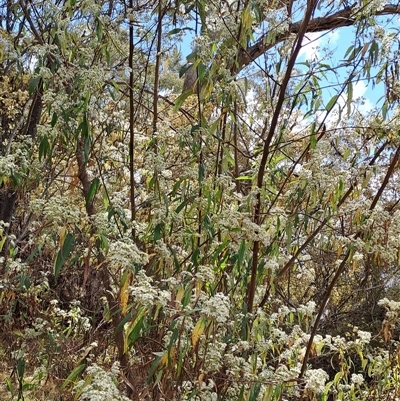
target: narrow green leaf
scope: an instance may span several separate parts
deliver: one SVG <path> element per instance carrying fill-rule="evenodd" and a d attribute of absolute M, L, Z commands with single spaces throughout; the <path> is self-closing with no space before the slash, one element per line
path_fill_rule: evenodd
<path fill-rule="evenodd" d="M 379 46 L 377 42 L 378 41 L 373 40 L 373 41 L 370 48 L 369 55 L 370 60 L 373 65 L 377 65 L 376 64 L 379 59 Z"/>
<path fill-rule="evenodd" d="M 164 223 L 161 223 L 157 224 L 154 230 L 154 242 L 155 242 L 161 239 L 164 227 Z"/>
<path fill-rule="evenodd" d="M 207 100 L 210 98 L 214 85 L 213 87 L 213 83 L 212 79 L 207 79 L 207 80 L 205 83 L 201 85 L 200 98 L 203 100 Z"/>
<path fill-rule="evenodd" d="M 100 183 L 99 179 L 97 177 L 92 180 L 92 181 L 88 192 L 86 198 L 86 207 L 88 207 L 92 202 L 98 190 Z"/>
<path fill-rule="evenodd" d="M 351 113 L 351 107 L 353 99 L 353 85 L 350 81 L 347 86 L 347 116 L 349 117 Z"/>
<path fill-rule="evenodd" d="M 157 355 L 157 356 L 153 362 L 149 370 L 148 376 L 147 383 L 150 384 L 152 379 L 155 372 L 159 366 L 161 360 L 163 356 L 164 355 Z"/>
<path fill-rule="evenodd" d="M 386 99 L 382 107 L 382 116 L 383 120 L 386 120 L 388 108 L 388 102 Z"/>
<path fill-rule="evenodd" d="M 65 389 L 69 384 L 73 384 L 74 383 L 76 379 L 78 379 L 80 375 L 85 368 L 86 367 L 86 363 L 82 363 L 73 369 L 72 371 L 64 381 L 62 385 L 61 386 L 61 390 Z"/>
<path fill-rule="evenodd" d="M 316 125 L 314 121 L 311 126 L 310 144 L 310 149 L 312 150 L 316 148 L 317 140 L 315 133 Z"/>
<path fill-rule="evenodd" d="M 131 348 L 139 337 L 141 331 L 144 325 L 144 319 L 146 314 L 146 310 L 147 309 L 144 308 L 140 309 L 140 310 L 131 326 L 128 330 L 128 345 L 129 349 Z"/>
<path fill-rule="evenodd" d="M 65 238 L 63 244 L 61 248 L 58 252 L 56 258 L 55 264 L 54 271 L 55 278 L 57 278 L 63 265 L 64 265 L 72 250 L 74 245 L 74 235 L 70 233 L 68 233 Z"/>
<path fill-rule="evenodd" d="M 337 101 L 338 97 L 338 95 L 334 95 L 330 100 L 326 106 L 326 109 L 328 112 L 333 108 Z"/>
<path fill-rule="evenodd" d="M 205 166 L 202 162 L 199 166 L 198 177 L 199 182 L 201 183 L 203 180 L 205 176 L 206 170 L 205 171 Z"/>
<path fill-rule="evenodd" d="M 15 392 L 14 386 L 13 385 L 10 379 L 9 378 L 5 378 L 6 382 L 7 389 L 11 394 L 12 398 L 14 396 Z"/>
<path fill-rule="evenodd" d="M 179 33 L 183 31 L 190 31 L 194 32 L 195 30 L 193 28 L 189 27 L 184 27 L 182 28 L 177 28 L 173 29 L 167 33 L 167 36 L 169 36 Z"/>
<path fill-rule="evenodd" d="M 133 317 L 134 313 L 134 311 L 132 310 L 124 316 L 118 324 L 114 331 L 117 333 L 123 329 L 126 323 L 130 321 Z"/>
<path fill-rule="evenodd" d="M 53 129 L 58 120 L 58 115 L 55 113 L 53 113 L 51 122 L 51 126 Z"/>
<path fill-rule="evenodd" d="M 45 136 L 44 136 L 41 141 L 39 147 L 39 161 L 41 161 L 47 157 L 47 156 L 50 152 L 50 145 L 47 137 Z"/>
<path fill-rule="evenodd" d="M 258 396 L 260 392 L 261 387 L 261 383 L 254 383 L 251 387 L 250 394 L 248 400 L 251 401 L 256 401 Z"/>
<path fill-rule="evenodd" d="M 34 93 L 38 86 L 41 80 L 41 77 L 37 76 L 39 77 L 35 77 L 30 80 L 28 88 L 29 94 L 30 95 L 32 95 Z"/>
<path fill-rule="evenodd" d="M 346 51 L 344 57 L 345 59 L 350 53 L 351 52 L 352 52 L 354 48 L 354 45 L 351 45 Z"/>
<path fill-rule="evenodd" d="M 82 119 L 78 127 L 78 133 L 82 133 L 82 137 L 86 138 L 89 137 L 90 131 L 89 125 L 86 114 L 85 114 Z"/>
<path fill-rule="evenodd" d="M 291 244 L 292 238 L 292 229 L 293 227 L 292 222 L 289 218 L 286 225 L 286 238 L 287 248 L 289 249 Z"/>
<path fill-rule="evenodd" d="M 180 108 L 184 102 L 189 96 L 193 94 L 192 90 L 188 90 L 184 92 L 176 99 L 175 104 L 173 110 L 175 112 L 177 112 Z"/>
<path fill-rule="evenodd" d="M 19 381 L 21 381 L 24 375 L 25 371 L 25 360 L 23 358 L 19 358 L 17 361 L 17 372 Z"/>
<path fill-rule="evenodd" d="M 176 208 L 175 213 L 177 214 L 181 212 L 185 207 L 188 203 L 192 202 L 196 197 L 195 196 L 191 196 L 187 198 Z"/>
<path fill-rule="evenodd" d="M 243 259 L 244 261 L 244 256 L 246 248 L 246 244 L 245 240 L 242 240 L 238 251 L 237 258 L 237 265 L 240 269 L 242 267 Z"/>
<path fill-rule="evenodd" d="M 103 41 L 102 40 L 103 34 L 103 29 L 102 22 L 97 17 L 96 22 L 96 35 L 99 42 Z"/>

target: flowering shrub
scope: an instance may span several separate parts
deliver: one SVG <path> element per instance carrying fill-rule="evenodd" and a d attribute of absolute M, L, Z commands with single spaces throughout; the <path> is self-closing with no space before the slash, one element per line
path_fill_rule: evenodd
<path fill-rule="evenodd" d="M 400 396 L 399 326 L 400 184 L 398 29 L 394 17 L 386 27 L 381 16 L 399 13 L 398 7 L 375 1 L 349 7 L 344 2 L 196 1 L 157 2 L 89 0 L 41 1 L 0 2 L 0 315 L 3 330 L 0 336 L 1 379 L 8 391 L 0 397 L 16 400 L 194 400 L 259 401 L 397 400 Z M 330 47 L 340 27 L 354 26 L 357 34 L 348 50 L 336 56 Z M 376 105 L 361 96 L 364 83 L 379 87 L 385 95 Z M 178 47 L 193 34 L 193 47 L 185 62 Z"/>

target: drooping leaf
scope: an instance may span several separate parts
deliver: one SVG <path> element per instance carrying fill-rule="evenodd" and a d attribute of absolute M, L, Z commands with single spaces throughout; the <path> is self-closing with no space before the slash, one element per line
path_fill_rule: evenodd
<path fill-rule="evenodd" d="M 197 322 L 194 328 L 193 329 L 191 337 L 192 345 L 192 347 L 196 349 L 198 345 L 199 340 L 202 334 L 203 334 L 207 324 L 207 320 L 203 317 L 201 317 Z"/>
<path fill-rule="evenodd" d="M 98 190 L 100 183 L 99 177 L 98 179 L 97 177 L 92 180 L 92 181 L 88 192 L 86 196 L 86 207 L 88 207 L 92 202 Z"/>
<path fill-rule="evenodd" d="M 42 78 L 39 76 L 32 78 L 29 83 L 28 92 L 29 90 L 29 95 L 32 95 L 34 93 L 38 86 Z"/>
<path fill-rule="evenodd" d="M 155 242 L 161 239 L 163 234 L 164 225 L 163 223 L 159 223 L 155 226 L 154 233 L 154 242 Z"/>
<path fill-rule="evenodd" d="M 338 99 L 338 95 L 334 95 L 330 100 L 326 106 L 326 109 L 329 113 L 336 103 Z"/>
<path fill-rule="evenodd" d="M 352 82 L 349 82 L 347 86 L 347 116 L 349 117 L 351 113 L 351 110 L 353 98 L 353 86 Z"/>
<path fill-rule="evenodd" d="M 75 239 L 74 235 L 70 233 L 68 233 L 65 237 L 60 250 L 57 253 L 57 254 L 54 267 L 54 272 L 55 278 L 57 278 L 63 265 L 64 265 L 70 254 L 73 248 Z"/>
<path fill-rule="evenodd" d="M 65 389 L 68 385 L 72 384 L 78 379 L 85 368 L 86 367 L 86 363 L 82 363 L 74 368 L 72 371 L 64 381 L 62 385 L 61 386 L 61 390 Z"/>
<path fill-rule="evenodd" d="M 181 107 L 184 102 L 189 96 L 193 94 L 192 90 L 187 90 L 184 92 L 176 99 L 174 107 L 174 112 L 177 112 Z"/>
<path fill-rule="evenodd" d="M 47 157 L 50 153 L 50 145 L 47 136 L 44 136 L 41 141 L 39 147 L 39 161 L 41 161 Z"/>

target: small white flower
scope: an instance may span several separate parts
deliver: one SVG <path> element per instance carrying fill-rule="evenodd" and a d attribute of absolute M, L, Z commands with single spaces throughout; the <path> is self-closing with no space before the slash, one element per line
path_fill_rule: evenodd
<path fill-rule="evenodd" d="M 378 305 L 386 307 L 388 310 L 392 311 L 396 311 L 400 310 L 400 302 L 395 302 L 397 301 L 389 300 L 388 298 L 384 298 L 378 301 Z"/>
<path fill-rule="evenodd" d="M 365 343 L 369 343 L 371 339 L 371 334 L 370 332 L 358 330 L 357 333 L 358 336 L 361 341 L 361 342 Z"/>
<path fill-rule="evenodd" d="M 206 316 L 214 319 L 219 323 L 226 323 L 229 318 L 229 309 L 230 305 L 229 300 L 227 296 L 221 293 L 217 293 L 215 296 L 205 301 L 203 306 L 202 313 Z"/>
<path fill-rule="evenodd" d="M 354 372 L 351 376 L 351 383 L 353 383 L 355 385 L 359 385 L 363 384 L 364 380 L 364 376 L 363 378 L 362 374 L 354 374 Z"/>
<path fill-rule="evenodd" d="M 323 392 L 325 388 L 325 384 L 329 377 L 327 373 L 324 370 L 320 369 L 311 369 L 307 371 L 305 376 L 306 380 L 306 384 L 305 388 L 316 394 L 319 394 Z"/>

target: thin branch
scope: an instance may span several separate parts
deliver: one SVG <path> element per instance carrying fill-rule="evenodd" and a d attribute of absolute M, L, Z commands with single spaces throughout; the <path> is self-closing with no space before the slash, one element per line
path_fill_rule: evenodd
<path fill-rule="evenodd" d="M 257 187 L 259 190 L 257 196 L 257 201 L 254 212 L 254 220 L 255 224 L 260 224 L 261 200 L 261 190 L 263 183 L 264 175 L 267 162 L 270 152 L 270 145 L 276 129 L 281 111 L 284 104 L 286 90 L 290 81 L 291 75 L 293 69 L 302 45 L 302 41 L 306 32 L 308 25 L 316 5 L 316 0 L 310 0 L 307 6 L 306 12 L 297 35 L 297 38 L 293 46 L 293 50 L 287 65 L 287 69 L 280 88 L 278 99 L 270 125 L 267 137 L 264 144 L 263 152 L 257 177 Z M 247 307 L 248 312 L 251 313 L 253 308 L 254 297 L 256 288 L 256 284 L 258 261 L 258 257 L 260 245 L 260 241 L 254 241 L 253 247 L 252 258 L 251 275 L 246 295 Z"/>
<path fill-rule="evenodd" d="M 289 38 L 290 34 L 298 34 L 302 28 L 303 24 L 303 21 L 299 21 L 290 25 L 286 31 L 276 36 L 275 40 L 271 43 L 266 40 L 269 32 L 266 33 L 259 38 L 256 43 L 250 46 L 246 49 L 241 49 L 238 59 L 238 72 L 248 65 L 260 56 L 270 49 L 274 47 L 279 43 Z M 320 32 L 353 25 L 358 21 L 362 21 L 367 19 L 371 16 L 365 15 L 355 15 L 353 8 L 345 8 L 333 14 L 322 17 L 318 17 L 310 20 L 307 24 L 305 33 L 314 32 Z M 375 11 L 374 16 L 379 16 L 395 14 L 400 14 L 400 6 L 398 5 L 390 4 L 385 6 L 380 10 Z"/>

